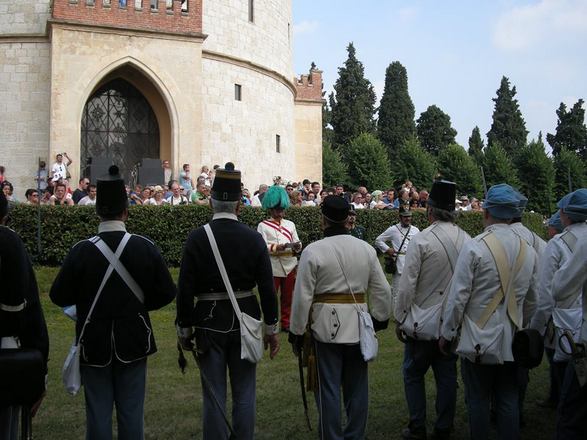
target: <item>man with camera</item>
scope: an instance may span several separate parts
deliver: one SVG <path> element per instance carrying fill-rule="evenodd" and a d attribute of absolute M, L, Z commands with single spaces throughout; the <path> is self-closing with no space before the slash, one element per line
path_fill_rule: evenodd
<path fill-rule="evenodd" d="M 400 222 L 391 226 L 378 236 L 375 241 L 375 245 L 381 252 L 385 254 L 386 262 L 386 271 L 393 274 L 391 286 L 392 298 L 392 304 L 394 304 L 398 293 L 399 281 L 404 268 L 406 251 L 411 240 L 420 230 L 415 226 L 411 225 L 412 217 L 412 212 L 408 209 L 403 207 L 399 210 Z M 391 246 L 386 243 L 389 242 Z"/>

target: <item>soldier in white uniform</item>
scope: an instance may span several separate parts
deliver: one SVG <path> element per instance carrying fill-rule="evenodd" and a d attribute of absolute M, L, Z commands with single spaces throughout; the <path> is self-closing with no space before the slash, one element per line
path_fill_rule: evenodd
<path fill-rule="evenodd" d="M 573 255 L 555 274 L 552 283 L 552 293 L 554 300 L 564 305 L 575 304 L 578 296 L 581 296 L 582 306 L 582 325 L 577 345 L 579 351 L 582 351 L 582 357 L 570 362 L 566 370 L 562 386 L 557 423 L 556 438 L 562 440 L 577 440 L 587 438 L 587 386 L 580 383 L 574 364 L 576 362 L 581 363 L 586 369 L 585 348 L 587 344 L 587 272 L 586 268 L 587 256 L 587 235 L 584 228 L 584 223 L 587 219 L 587 189 L 582 188 L 564 197 L 559 204 L 561 218 L 564 224 L 570 220 L 576 223 L 583 223 L 580 235 L 578 237 Z M 573 228 L 574 232 L 578 232 L 580 228 Z"/>
<path fill-rule="evenodd" d="M 508 185 L 500 184 L 490 188 L 483 206 L 485 231 L 464 245 L 457 261 L 444 312 L 439 344 L 440 350 L 447 351 L 449 341 L 455 339 L 460 328 L 460 337 L 456 352 L 462 358 L 461 371 L 465 387 L 465 399 L 468 407 L 470 434 L 472 439 L 479 440 L 488 439 L 490 428 L 490 399 L 494 396 L 499 439 L 519 439 L 518 384 L 517 366 L 513 361 L 512 344 L 515 330 L 522 327 L 529 321 L 536 306 L 537 256 L 532 247 L 514 233 L 508 223 L 517 215 L 518 198 L 516 191 Z"/>
<path fill-rule="evenodd" d="M 325 238 L 307 246 L 301 256 L 293 300 L 290 324 L 290 341 L 294 346 L 294 352 L 298 353 L 303 334 L 309 323 L 315 343 L 319 386 L 315 396 L 320 417 L 320 434 L 322 439 L 332 440 L 353 439 L 364 439 L 368 408 L 368 369 L 362 355 L 359 343 L 359 324 L 357 310 L 369 311 L 373 318 L 375 330 L 385 328 L 391 313 L 391 291 L 374 250 L 369 244 L 350 235 L 345 225 L 351 205 L 341 197 L 328 195 L 322 205 L 322 221 Z M 346 426 L 342 428 L 340 387 L 346 411 Z"/>
<path fill-rule="evenodd" d="M 399 326 L 398 336 L 405 344 L 403 371 L 405 391 L 410 417 L 409 426 L 403 430 L 402 435 L 405 439 L 426 439 L 426 408 L 425 375 L 429 368 L 433 368 L 437 389 L 436 405 L 437 415 L 434 431 L 435 438 L 448 438 L 453 424 L 456 405 L 456 355 L 444 355 L 439 352 L 437 340 L 439 336 L 442 307 L 446 297 L 445 292 L 450 281 L 459 251 L 465 242 L 470 238 L 467 233 L 455 225 L 456 216 L 455 207 L 456 185 L 452 182 L 444 181 L 435 181 L 432 187 L 428 202 L 427 213 L 430 226 L 412 238 L 407 250 L 404 269 L 400 280 L 398 296 L 395 303 L 394 314 Z"/>
<path fill-rule="evenodd" d="M 296 276 L 296 269 L 298 261 L 295 255 L 301 251 L 302 245 L 298 236 L 295 224 L 291 221 L 284 218 L 285 209 L 289 207 L 289 196 L 283 187 L 274 185 L 266 192 L 261 206 L 269 212 L 270 218 L 259 223 L 257 230 L 262 236 L 266 243 L 270 255 L 275 291 L 280 293 L 281 327 L 282 331 L 288 331 L 292 297 Z"/>
<path fill-rule="evenodd" d="M 537 254 L 539 259 L 542 255 L 546 247 L 546 242 L 534 232 L 532 231 L 522 224 L 522 215 L 527 205 L 528 199 L 523 195 L 517 192 L 518 200 L 518 211 L 517 216 L 512 219 L 510 226 L 515 234 L 526 241 L 529 245 L 533 247 Z"/>
<path fill-rule="evenodd" d="M 399 281 L 404 268 L 406 251 L 410 241 L 414 235 L 421 231 L 415 226 L 411 225 L 412 213 L 409 209 L 400 209 L 399 214 L 400 218 L 400 222 L 388 228 L 376 238 L 375 245 L 380 251 L 387 254 L 391 257 L 396 259 L 397 272 L 392 277 L 391 289 L 392 295 L 392 306 L 395 301 L 399 286 Z M 390 242 L 391 246 L 388 246 L 387 242 Z"/>

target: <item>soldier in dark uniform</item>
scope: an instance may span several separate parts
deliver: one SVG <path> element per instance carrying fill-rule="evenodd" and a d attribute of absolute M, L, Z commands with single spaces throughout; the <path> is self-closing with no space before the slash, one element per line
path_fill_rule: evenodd
<path fill-rule="evenodd" d="M 85 388 L 87 426 L 86 439 L 108 440 L 112 438 L 112 406 L 116 405 L 118 428 L 118 438 L 122 440 L 142 440 L 147 356 L 157 352 L 148 311 L 159 309 L 172 301 L 176 294 L 176 288 L 161 254 L 153 242 L 139 235 L 131 235 L 118 260 L 138 285 L 142 298 L 134 292 L 115 269 L 108 277 L 79 343 L 82 347 L 80 358 L 82 382 Z M 51 301 L 62 307 L 76 305 L 77 311 L 76 334 L 78 338 L 91 306 L 109 267 L 109 262 L 91 239 L 79 242 L 70 250 L 50 291 Z M 127 199 L 124 183 L 118 174 L 118 168 L 112 165 L 107 176 L 97 181 L 98 190 L 96 208 L 101 220 L 97 235 L 114 253 L 126 235 L 125 222 L 128 216 Z"/>
<path fill-rule="evenodd" d="M 209 385 L 202 380 L 204 402 L 203 407 L 203 439 L 222 440 L 228 438 L 228 430 L 223 417 L 226 400 L 226 371 L 228 366 L 233 402 L 232 422 L 236 437 L 240 440 L 254 439 L 256 364 L 241 359 L 241 349 L 239 323 L 228 296 L 204 228 L 200 227 L 190 234 L 185 245 L 179 279 L 179 292 L 177 302 L 177 320 L 180 342 L 184 348 L 191 349 L 195 330 L 195 342 L 200 353 L 201 374 Z M 240 181 L 240 171 L 235 171 L 233 163 L 227 163 L 224 169 L 218 169 L 213 183 L 211 205 L 215 215 L 210 224 L 241 311 L 259 320 L 262 309 L 265 325 L 265 344 L 270 346 L 270 357 L 274 357 L 279 349 L 277 319 L 277 302 L 274 289 L 272 269 L 266 243 L 260 234 L 238 221 L 239 202 L 241 194 Z M 252 291 L 258 286 L 261 307 Z M 218 399 L 219 405 L 214 402 L 214 398 Z"/>
<path fill-rule="evenodd" d="M 4 226 L 7 215 L 8 203 L 4 194 L 0 191 L 0 335 L 1 347 L 8 348 L 14 337 L 18 338 L 21 347 L 39 349 L 45 359 L 45 374 L 46 372 L 46 361 L 48 357 L 49 345 L 47 330 L 39 298 L 38 289 L 34 272 L 28 255 L 21 239 L 15 232 Z M 12 440 L 17 438 L 18 432 L 19 408 L 14 406 L 4 407 L 0 403 L 0 440 Z M 38 407 L 40 401 L 33 408 L 33 412 Z"/>

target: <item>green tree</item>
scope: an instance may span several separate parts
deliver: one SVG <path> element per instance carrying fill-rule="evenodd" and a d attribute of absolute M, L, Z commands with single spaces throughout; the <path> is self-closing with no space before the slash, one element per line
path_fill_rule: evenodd
<path fill-rule="evenodd" d="M 322 137 L 323 141 L 327 142 L 332 145 L 334 138 L 334 134 L 331 123 L 331 110 L 326 100 L 324 100 L 322 110 Z"/>
<path fill-rule="evenodd" d="M 397 179 L 396 182 L 402 182 L 409 179 L 418 189 L 425 188 L 430 189 L 437 172 L 435 157 L 423 149 L 420 145 L 416 137 L 412 136 L 402 145 L 397 154 L 395 160 L 392 161 L 392 172 Z"/>
<path fill-rule="evenodd" d="M 331 187 L 340 184 L 348 184 L 349 180 L 348 175 L 348 169 L 346 165 L 343 161 L 340 153 L 332 149 L 331 145 L 327 141 L 323 141 L 322 161 L 323 187 Z"/>
<path fill-rule="evenodd" d="M 441 150 L 438 156 L 438 169 L 441 176 L 445 179 L 455 182 L 457 186 L 458 193 L 463 194 L 478 196 L 482 194 L 482 188 L 480 170 L 477 166 L 474 161 L 467 153 L 462 146 L 453 143 Z"/>
<path fill-rule="evenodd" d="M 351 42 L 347 47 L 348 57 L 343 66 L 338 69 L 339 76 L 334 86 L 335 94 L 330 96 L 331 118 L 330 122 L 334 131 L 334 140 L 333 147 L 337 148 L 348 143 L 362 133 L 374 132 L 375 128 L 374 116 L 376 96 L 372 85 L 369 80 L 364 77 L 364 68 L 361 62 L 357 59 L 355 47 Z"/>
<path fill-rule="evenodd" d="M 554 192 L 554 168 L 552 160 L 547 156 L 541 133 L 537 140 L 531 141 L 527 146 L 523 147 L 516 159 L 515 163 L 518 171 L 521 192 L 528 197 L 528 209 L 547 215 L 551 214 L 553 210 Z"/>
<path fill-rule="evenodd" d="M 519 182 L 515 168 L 512 160 L 506 151 L 497 141 L 485 148 L 484 171 L 487 187 L 487 189 L 494 184 L 506 183 L 517 188 L 519 186 Z"/>
<path fill-rule="evenodd" d="M 372 133 L 363 133 L 341 148 L 343 157 L 348 165 L 349 175 L 352 187 L 364 186 L 371 190 L 388 188 L 391 184 L 393 180 L 390 173 L 391 168 L 385 147 Z"/>
<path fill-rule="evenodd" d="M 386 70 L 384 91 L 381 99 L 378 113 L 377 134 L 379 138 L 387 148 L 390 158 L 393 162 L 399 149 L 403 146 L 405 142 L 415 135 L 416 129 L 414 120 L 415 116 L 415 111 L 413 103 L 408 92 L 408 83 L 407 72 L 404 66 L 399 62 L 395 61 L 388 66 Z"/>
<path fill-rule="evenodd" d="M 587 162 L 587 128 L 584 122 L 585 116 L 585 111 L 583 107 L 584 101 L 580 98 L 568 112 L 566 106 L 562 101 L 557 112 L 558 120 L 555 134 L 547 134 L 547 140 L 552 148 L 554 156 L 558 154 L 562 148 L 576 152 Z"/>
<path fill-rule="evenodd" d="M 442 111 L 437 105 L 430 105 L 420 116 L 417 121 L 417 134 L 421 145 L 425 150 L 434 155 L 438 155 L 441 150 L 445 148 L 450 144 L 455 142 L 455 137 L 458 133 L 451 125 L 450 116 Z"/>
<path fill-rule="evenodd" d="M 587 173 L 586 168 L 576 152 L 570 151 L 563 147 L 554 158 L 555 178 L 555 196 L 557 200 L 561 198 L 568 193 L 579 188 L 583 188 L 587 186 Z"/>
<path fill-rule="evenodd" d="M 468 141 L 469 146 L 468 153 L 472 158 L 478 167 L 483 165 L 484 155 L 483 151 L 484 147 L 484 143 L 481 137 L 479 127 L 476 126 L 472 131 L 471 135 Z"/>
<path fill-rule="evenodd" d="M 495 143 L 500 143 L 503 149 L 510 155 L 515 155 L 521 148 L 525 146 L 528 132 L 525 126 L 525 122 L 522 116 L 517 99 L 515 99 L 516 91 L 516 86 L 510 87 L 509 79 L 504 76 L 501 81 L 500 87 L 497 91 L 497 96 L 493 100 L 495 104 L 494 109 L 491 128 L 487 134 L 489 146 Z"/>

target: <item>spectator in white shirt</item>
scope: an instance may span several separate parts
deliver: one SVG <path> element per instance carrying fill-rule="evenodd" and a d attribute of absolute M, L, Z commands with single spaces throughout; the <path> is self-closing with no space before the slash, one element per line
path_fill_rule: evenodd
<path fill-rule="evenodd" d="M 60 179 L 67 179 L 67 167 L 73 162 L 66 153 L 61 154 L 56 154 L 56 161 L 53 165 L 51 171 L 51 178 L 52 182 L 56 182 Z M 64 161 L 64 156 L 68 162 L 66 164 Z"/>
<path fill-rule="evenodd" d="M 188 199 L 181 192 L 180 186 L 177 182 L 173 182 L 171 186 L 172 196 L 170 196 L 167 200 L 167 202 L 171 205 L 183 205 L 188 204 Z"/>
<path fill-rule="evenodd" d="M 91 184 L 87 186 L 88 194 L 81 199 L 78 203 L 79 206 L 92 206 L 96 204 L 97 187 L 93 184 Z"/>

